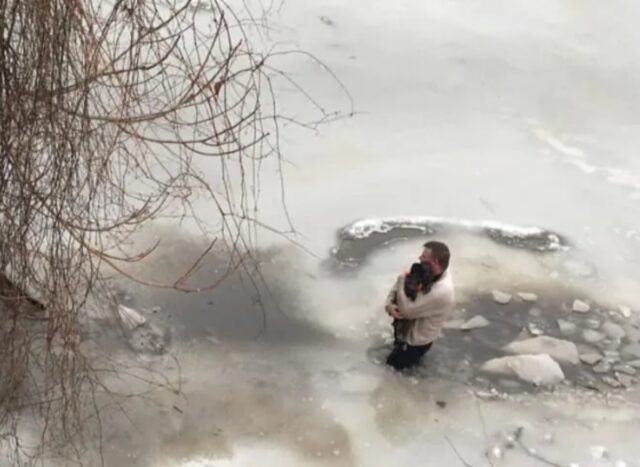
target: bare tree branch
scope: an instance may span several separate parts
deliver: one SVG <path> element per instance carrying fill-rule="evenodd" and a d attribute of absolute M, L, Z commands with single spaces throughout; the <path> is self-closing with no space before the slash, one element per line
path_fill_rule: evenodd
<path fill-rule="evenodd" d="M 124 396 L 113 393 L 103 381 L 105 374 L 127 373 L 114 362 L 105 371 L 82 342 L 82 316 L 89 301 L 113 301 L 108 282 L 109 274 L 118 274 L 148 286 L 195 292 L 214 288 L 236 270 L 255 271 L 258 261 L 254 251 L 259 232 L 270 232 L 294 241 L 295 229 L 286 207 L 280 144 L 280 120 L 311 128 L 340 116 L 325 110 L 310 93 L 272 62 L 274 57 L 287 57 L 294 51 L 254 49 L 248 27 L 266 31 L 266 12 L 283 6 L 270 3 L 261 16 L 245 11 L 242 15 L 222 0 L 117 0 L 98 2 L 86 0 L 0 0 L 0 342 L 0 440 L 12 445 L 16 460 L 41 455 L 46 446 L 70 446 L 77 460 L 81 458 L 87 418 L 97 421 L 98 438 L 102 434 L 101 401 L 96 394 L 109 394 L 115 401 Z M 209 239 L 205 248 L 176 280 L 164 283 L 135 276 L 126 267 L 153 254 L 161 241 L 137 250 L 126 247 L 136 232 L 160 217 L 184 219 L 191 216 Z M 288 226 L 284 232 L 259 220 L 260 175 L 264 160 L 272 158 L 280 174 L 280 195 Z M 305 98 L 317 117 L 305 122 L 279 113 L 272 80 L 280 80 Z M 189 280 L 214 248 L 227 254 L 226 269 L 207 284 L 192 286 Z M 26 445 L 19 435 L 20 422 L 26 417 L 37 420 L 42 433 L 36 445 Z M 209 210 L 205 220 L 196 215 L 195 203 Z M 167 386 L 170 382 L 150 378 L 144 383 Z M 346 91 L 330 70 L 321 66 Z"/>

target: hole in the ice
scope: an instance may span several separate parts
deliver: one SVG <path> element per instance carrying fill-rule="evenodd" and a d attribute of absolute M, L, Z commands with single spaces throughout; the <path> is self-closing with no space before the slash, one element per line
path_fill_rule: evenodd
<path fill-rule="evenodd" d="M 562 383 L 604 393 L 615 390 L 622 390 L 634 386 L 640 376 L 640 323 L 626 318 L 616 311 L 602 312 L 605 307 L 594 304 L 589 312 L 579 312 L 568 310 L 566 304 L 572 302 L 574 295 L 569 289 L 556 294 L 544 295 L 540 293 L 539 304 L 515 300 L 506 305 L 495 303 L 490 295 L 479 295 L 469 299 L 465 304 L 464 321 L 480 314 L 490 322 L 488 326 L 467 331 L 456 329 L 445 329 L 423 361 L 411 374 L 423 378 L 440 378 L 482 389 L 492 389 L 504 393 L 534 392 L 547 389 L 552 386 L 537 385 L 514 374 L 496 374 L 483 371 L 483 366 L 487 361 L 498 358 L 529 353 L 511 351 L 504 349 L 512 343 L 548 337 L 564 341 L 574 347 L 578 361 L 571 363 L 549 352 L 561 368 L 564 375 Z M 390 347 L 377 349 L 375 357 L 376 362 L 383 362 Z M 544 347 L 531 353 L 544 353 Z M 532 319 L 531 310 L 536 313 Z"/>

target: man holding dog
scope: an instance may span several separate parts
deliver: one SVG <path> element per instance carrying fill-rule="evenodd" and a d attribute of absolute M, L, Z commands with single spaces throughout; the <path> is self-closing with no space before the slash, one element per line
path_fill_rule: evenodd
<path fill-rule="evenodd" d="M 439 336 L 444 323 L 453 307 L 454 301 L 454 289 L 452 279 L 448 270 L 450 259 L 450 251 L 446 244 L 436 241 L 431 241 L 424 244 L 419 260 L 427 273 L 420 277 L 428 277 L 428 283 L 418 284 L 418 292 L 414 299 L 407 296 L 405 284 L 412 279 L 408 274 L 400 275 L 388 295 L 385 305 L 386 312 L 395 320 L 401 320 L 404 325 L 398 328 L 403 330 L 400 336 L 396 333 L 393 350 L 387 359 L 387 364 L 398 370 L 412 367 L 418 364 L 423 356 L 431 347 L 435 339 Z"/>

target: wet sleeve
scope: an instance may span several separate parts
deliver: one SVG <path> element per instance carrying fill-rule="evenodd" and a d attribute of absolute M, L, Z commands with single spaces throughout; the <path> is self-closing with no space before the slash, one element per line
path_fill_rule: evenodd
<path fill-rule="evenodd" d="M 397 304 L 397 298 L 398 286 L 399 280 L 396 280 L 396 281 L 391 289 L 388 294 L 385 301 L 385 308 L 389 305 L 393 304 Z"/>

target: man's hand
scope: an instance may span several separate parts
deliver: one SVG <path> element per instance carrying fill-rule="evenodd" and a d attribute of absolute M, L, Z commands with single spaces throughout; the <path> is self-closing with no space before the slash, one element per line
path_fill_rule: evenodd
<path fill-rule="evenodd" d="M 387 305 L 385 309 L 388 315 L 395 319 L 403 319 L 401 315 L 400 314 L 398 306 L 393 304 L 389 304 L 391 305 Z"/>

